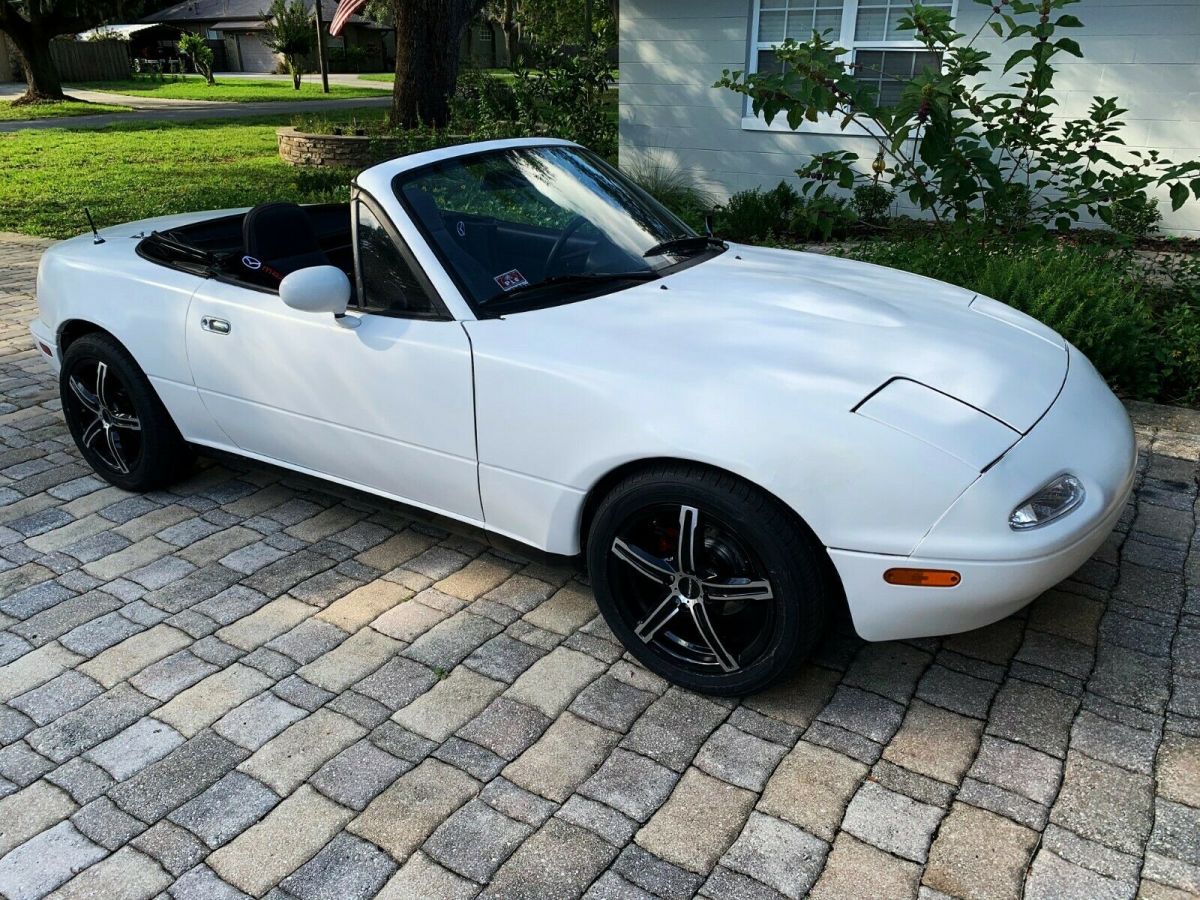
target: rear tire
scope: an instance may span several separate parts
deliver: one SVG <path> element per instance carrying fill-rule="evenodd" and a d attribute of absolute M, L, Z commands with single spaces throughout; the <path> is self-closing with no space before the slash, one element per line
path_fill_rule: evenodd
<path fill-rule="evenodd" d="M 67 425 L 83 457 L 99 475 L 117 487 L 141 493 L 163 487 L 186 475 L 195 459 L 149 381 L 127 350 L 115 338 L 103 333 L 89 333 L 71 343 L 63 357 L 60 378 L 60 394 Z"/>
<path fill-rule="evenodd" d="M 588 566 L 599 609 L 612 630 L 637 660 L 671 682 L 694 691 L 723 696 L 741 696 L 764 689 L 807 657 L 822 633 L 838 592 L 825 548 L 789 508 L 759 488 L 726 473 L 688 464 L 663 464 L 632 474 L 614 486 L 597 508 L 587 541 Z"/>

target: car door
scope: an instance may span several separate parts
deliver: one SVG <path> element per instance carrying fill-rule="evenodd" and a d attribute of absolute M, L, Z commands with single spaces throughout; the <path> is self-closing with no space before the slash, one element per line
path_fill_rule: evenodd
<path fill-rule="evenodd" d="M 450 317 L 394 228 L 368 197 L 353 201 L 357 298 L 347 317 L 297 311 L 284 306 L 277 293 L 217 279 L 207 280 L 192 298 L 186 329 L 186 346 L 194 381 L 207 408 L 233 445 L 252 455 L 313 472 L 461 518 L 482 521 L 477 475 L 471 352 L 464 328 Z"/>

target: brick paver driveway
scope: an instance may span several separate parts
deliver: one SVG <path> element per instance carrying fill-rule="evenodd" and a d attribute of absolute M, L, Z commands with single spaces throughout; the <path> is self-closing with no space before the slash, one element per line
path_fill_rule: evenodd
<path fill-rule="evenodd" d="M 1000 625 L 952 638 L 869 645 L 835 634 L 792 683 L 735 705 L 675 690 L 624 659 L 574 573 L 525 562 L 371 500 L 275 470 L 221 459 L 172 491 L 136 497 L 105 486 L 82 467 L 58 412 L 55 387 L 25 335 L 39 243 L 0 242 L 0 894 L 13 898 L 154 896 L 319 898 L 564 897 L 902 897 L 1176 897 L 1200 891 L 1200 552 L 1195 542 L 1200 414 L 1137 407 L 1144 451 L 1137 496 L 1114 537 L 1075 578 Z"/>

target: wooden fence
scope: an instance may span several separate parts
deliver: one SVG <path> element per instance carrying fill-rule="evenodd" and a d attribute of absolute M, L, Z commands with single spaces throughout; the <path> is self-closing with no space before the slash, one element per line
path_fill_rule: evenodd
<path fill-rule="evenodd" d="M 64 40 L 53 40 L 51 44 L 51 53 L 61 79 L 65 83 L 95 81 L 117 80 L 129 77 L 130 63 L 127 42 L 119 40 L 84 41 Z"/>

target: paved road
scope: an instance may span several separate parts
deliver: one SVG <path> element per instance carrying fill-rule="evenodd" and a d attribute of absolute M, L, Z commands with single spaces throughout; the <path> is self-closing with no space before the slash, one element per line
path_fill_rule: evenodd
<path fill-rule="evenodd" d="M 1115 535 L 1075 577 L 996 627 L 944 639 L 868 645 L 836 633 L 791 683 L 736 705 L 673 689 L 624 658 L 573 571 L 531 564 L 377 502 L 265 467 L 213 461 L 172 490 L 136 497 L 103 485 L 82 465 L 60 418 L 55 387 L 28 342 L 38 241 L 0 241 L 0 796 L 0 895 L 57 896 L 342 898 L 663 898 L 880 897 L 1179 898 L 1200 892 L 1200 553 L 1195 540 L 1200 414 L 1135 406 L 1142 450 L 1137 493 Z"/>

